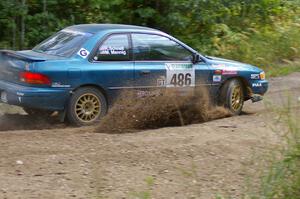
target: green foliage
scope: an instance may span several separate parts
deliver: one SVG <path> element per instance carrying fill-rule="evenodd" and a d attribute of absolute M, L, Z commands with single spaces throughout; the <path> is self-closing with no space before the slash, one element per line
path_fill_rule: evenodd
<path fill-rule="evenodd" d="M 118 23 L 142 25 L 159 29 L 170 33 L 204 54 L 226 57 L 250 63 L 269 69 L 275 63 L 288 60 L 293 60 L 300 57 L 300 0 L 196 0 L 109 0 L 5 0 L 0 2 L 0 48 L 9 48 L 14 49 L 31 48 L 48 36 L 68 25 L 84 23 Z M 22 22 L 26 30 L 22 32 Z M 20 38 L 25 35 L 25 41 Z"/>
<path fill-rule="evenodd" d="M 266 27 L 262 30 L 260 30 L 253 28 L 249 28 L 244 31 L 237 33 L 233 32 L 227 25 L 219 26 L 218 31 L 223 31 L 224 34 L 222 38 L 216 36 L 212 37 L 212 43 L 215 49 L 215 53 L 229 58 L 236 59 L 251 63 L 262 67 L 268 70 L 271 66 L 269 64 L 278 63 L 285 60 L 294 60 L 299 56 L 300 44 L 299 37 L 300 39 L 299 24 L 291 24 L 287 25 L 281 24 L 275 24 L 272 28 Z"/>
<path fill-rule="evenodd" d="M 286 107 L 276 110 L 280 117 L 281 122 L 285 124 L 287 128 L 286 139 L 287 145 L 285 149 L 280 153 L 282 158 L 278 161 L 273 163 L 268 173 L 263 179 L 262 189 L 259 195 L 253 198 L 276 199 L 282 199 L 280 198 L 289 199 L 300 199 L 300 169 L 300 126 L 298 120 L 299 116 L 299 112 L 295 111 L 295 107 L 288 103 Z M 299 103 L 298 105 L 298 111 L 299 109 Z"/>
<path fill-rule="evenodd" d="M 287 75 L 293 72 L 300 72 L 300 62 L 290 62 L 290 63 L 283 65 L 275 65 L 268 70 L 267 75 L 268 76 L 274 77 L 277 76 L 282 76 Z"/>
<path fill-rule="evenodd" d="M 257 187 L 257 181 L 255 180 L 248 184 L 248 189 L 245 193 L 245 195 L 239 198 L 250 199 L 300 199 L 300 149 L 300 126 L 299 122 L 300 112 L 300 98 L 296 103 L 291 96 L 287 97 L 287 102 L 279 107 L 269 102 L 266 104 L 269 110 L 270 110 L 278 116 L 275 123 L 274 133 L 278 134 L 284 141 L 282 147 L 277 146 L 269 155 L 271 157 L 264 156 L 263 158 L 268 161 L 269 166 L 263 172 L 260 187 Z M 229 198 L 231 197 L 216 196 L 216 199 L 222 199 Z"/>

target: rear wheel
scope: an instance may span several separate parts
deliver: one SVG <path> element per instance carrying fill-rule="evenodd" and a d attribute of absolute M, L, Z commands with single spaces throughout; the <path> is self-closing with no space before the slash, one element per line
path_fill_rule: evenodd
<path fill-rule="evenodd" d="M 234 115 L 238 115 L 241 113 L 244 103 L 244 90 L 243 85 L 238 79 L 234 79 L 225 83 L 221 89 L 220 98 L 220 103 L 225 107 Z"/>
<path fill-rule="evenodd" d="M 107 104 L 106 100 L 104 96 L 98 89 L 91 87 L 84 87 L 76 90 L 74 94 L 72 95 L 68 105 L 67 112 L 67 118 L 70 123 L 77 126 L 81 126 L 90 125 L 95 123 L 100 120 L 100 118 L 104 116 L 106 114 L 107 110 Z"/>

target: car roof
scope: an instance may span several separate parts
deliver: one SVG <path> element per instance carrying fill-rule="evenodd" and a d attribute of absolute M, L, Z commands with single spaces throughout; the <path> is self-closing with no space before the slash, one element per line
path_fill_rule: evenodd
<path fill-rule="evenodd" d="M 66 28 L 66 29 L 79 31 L 83 32 L 96 33 L 103 31 L 110 30 L 115 30 L 120 29 L 118 30 L 127 29 L 136 30 L 159 31 L 154 29 L 146 27 L 132 25 L 118 24 L 81 24 L 79 25 L 74 25 Z"/>

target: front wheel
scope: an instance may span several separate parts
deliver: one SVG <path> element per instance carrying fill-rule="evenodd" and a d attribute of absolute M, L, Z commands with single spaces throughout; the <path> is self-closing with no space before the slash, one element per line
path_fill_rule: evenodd
<path fill-rule="evenodd" d="M 234 115 L 238 115 L 241 113 L 244 103 L 244 91 L 242 83 L 237 79 L 233 79 L 225 83 L 221 89 L 220 98 L 220 104 L 221 104 L 226 108 Z"/>
<path fill-rule="evenodd" d="M 74 94 L 72 95 L 67 108 L 67 118 L 70 123 L 77 126 L 82 126 L 91 125 L 95 123 L 100 120 L 100 118 L 104 116 L 106 114 L 107 110 L 107 104 L 106 100 L 104 96 L 98 89 L 91 87 L 84 87 L 76 90 Z"/>

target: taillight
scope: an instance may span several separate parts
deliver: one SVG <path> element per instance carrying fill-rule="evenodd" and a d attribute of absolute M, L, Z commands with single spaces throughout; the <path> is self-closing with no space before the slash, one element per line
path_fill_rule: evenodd
<path fill-rule="evenodd" d="M 21 83 L 22 82 L 24 82 L 30 84 L 38 84 L 51 85 L 51 80 L 45 75 L 39 73 L 35 73 L 26 71 L 27 72 L 21 72 L 19 75 Z"/>

